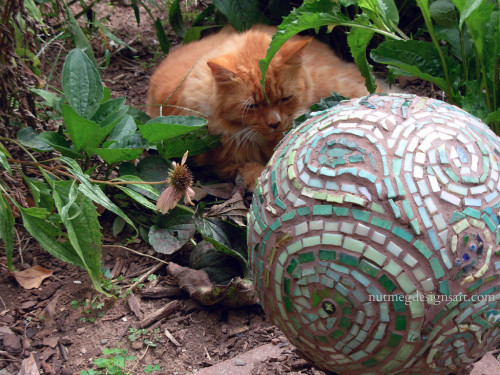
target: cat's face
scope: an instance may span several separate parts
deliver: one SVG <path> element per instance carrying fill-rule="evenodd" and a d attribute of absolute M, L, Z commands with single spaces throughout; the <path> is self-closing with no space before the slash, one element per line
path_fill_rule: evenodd
<path fill-rule="evenodd" d="M 218 123 L 227 135 L 234 137 L 236 141 L 251 141 L 258 142 L 264 139 L 272 141 L 279 141 L 285 132 L 291 127 L 295 118 L 308 108 L 310 89 L 309 78 L 302 66 L 301 54 L 308 42 L 300 41 L 285 46 L 272 62 L 268 70 L 266 80 L 266 86 L 267 100 L 262 90 L 260 83 L 261 73 L 257 63 L 265 54 L 265 50 L 253 56 L 248 53 L 243 60 L 236 56 L 228 56 L 207 62 L 215 79 L 216 89 L 216 96 L 214 102 L 214 112 Z"/>

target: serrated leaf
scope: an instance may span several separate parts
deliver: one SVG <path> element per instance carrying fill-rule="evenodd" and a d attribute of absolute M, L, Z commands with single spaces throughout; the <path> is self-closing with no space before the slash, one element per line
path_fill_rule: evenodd
<path fill-rule="evenodd" d="M 12 260 L 13 256 L 14 238 L 14 218 L 9 204 L 7 200 L 1 192 L 0 195 L 0 239 L 2 239 L 5 247 L 6 256 L 7 260 L 7 266 L 9 270 L 13 271 L 13 264 Z"/>
<path fill-rule="evenodd" d="M 218 10 L 227 17 L 233 27 L 239 32 L 245 31 L 253 25 L 257 23 L 267 23 L 265 17 L 259 8 L 259 0 L 253 0 L 240 1 L 230 0 L 213 0 L 213 3 Z"/>
<path fill-rule="evenodd" d="M 77 114 L 84 118 L 89 119 L 96 113 L 100 105 L 103 94 L 103 87 L 100 79 L 100 75 L 86 54 L 79 49 L 73 49 L 67 56 L 63 67 L 62 76 L 62 85 L 66 99 Z"/>
<path fill-rule="evenodd" d="M 179 37 L 184 38 L 187 30 L 186 26 L 183 19 L 182 14 L 179 3 L 180 3 L 180 0 L 174 0 L 169 9 L 168 13 L 168 17 L 170 25 L 174 31 Z"/>
<path fill-rule="evenodd" d="M 42 138 L 41 140 L 41 135 L 36 133 L 31 127 L 27 127 L 20 130 L 17 134 L 17 138 L 19 142 L 25 146 L 33 149 L 40 152 L 44 152 L 53 151 L 53 148 L 46 143 Z"/>
<path fill-rule="evenodd" d="M 164 226 L 153 225 L 150 230 L 148 237 L 150 243 L 157 252 L 170 255 L 183 247 L 192 237 L 196 231 L 196 228 L 193 221 L 193 217 L 188 215 L 171 215 Z"/>
<path fill-rule="evenodd" d="M 396 6 L 393 0 L 378 0 L 374 1 L 368 0 L 357 0 L 356 5 L 363 9 L 364 13 L 369 16 L 372 21 L 376 25 L 381 28 L 387 27 L 392 28 L 392 26 L 397 26 L 399 22 L 399 14 Z"/>
<path fill-rule="evenodd" d="M 200 117 L 190 116 L 161 116 L 151 120 L 147 124 L 138 126 L 141 135 L 150 143 L 155 143 L 176 137 L 193 131 L 206 125 L 208 120 Z"/>

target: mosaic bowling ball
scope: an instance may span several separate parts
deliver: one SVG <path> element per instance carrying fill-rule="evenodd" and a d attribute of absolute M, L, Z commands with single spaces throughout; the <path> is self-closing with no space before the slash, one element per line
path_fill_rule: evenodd
<path fill-rule="evenodd" d="M 499 229 L 500 189 L 499 171 L 500 139 L 481 121 L 460 109 L 442 101 L 410 95 L 371 95 L 344 102 L 311 118 L 289 132 L 279 145 L 257 183 L 249 218 L 249 253 L 255 286 L 267 318 L 279 327 L 304 356 L 321 368 L 341 374 L 373 375 L 384 374 L 442 374 L 457 373 L 500 344 L 500 233 Z"/>

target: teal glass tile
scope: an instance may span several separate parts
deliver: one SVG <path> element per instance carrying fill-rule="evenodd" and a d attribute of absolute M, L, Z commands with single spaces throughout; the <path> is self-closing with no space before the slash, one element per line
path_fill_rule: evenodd
<path fill-rule="evenodd" d="M 290 287 L 291 279 L 285 277 L 284 280 L 284 290 L 285 294 L 290 294 Z"/>
<path fill-rule="evenodd" d="M 350 266 L 357 267 L 359 263 L 359 259 L 358 258 L 344 253 L 340 253 L 339 258 L 339 262 Z"/>
<path fill-rule="evenodd" d="M 282 209 L 285 210 L 288 208 L 286 206 L 281 199 L 277 198 L 276 198 L 274 202 L 275 204 L 276 205 Z"/>
<path fill-rule="evenodd" d="M 364 160 L 364 159 L 363 155 L 359 154 L 355 154 L 357 155 L 350 155 L 349 157 L 349 161 L 350 163 L 363 162 Z"/>
<path fill-rule="evenodd" d="M 386 187 L 387 191 L 387 196 L 389 199 L 397 197 L 391 181 L 390 178 L 387 177 L 383 179 L 383 181 Z"/>
<path fill-rule="evenodd" d="M 373 218 L 372 216 L 371 222 L 372 224 L 382 228 L 385 229 L 390 230 L 390 227 L 391 229 L 393 223 L 391 221 L 380 218 L 376 216 L 374 216 Z"/>
<path fill-rule="evenodd" d="M 289 212 L 288 212 L 282 215 L 281 218 L 281 219 L 283 222 L 291 220 L 296 216 L 296 211 L 294 210 Z"/>
<path fill-rule="evenodd" d="M 444 295 L 450 295 L 450 291 L 448 281 L 446 280 L 442 281 L 439 281 L 439 292 Z"/>
<path fill-rule="evenodd" d="M 418 249 L 421 254 L 424 255 L 425 258 L 428 259 L 432 256 L 433 252 L 430 250 L 428 248 L 424 243 L 419 240 L 416 240 L 413 244 L 414 247 Z"/>
<path fill-rule="evenodd" d="M 349 208 L 345 207 L 333 207 L 333 210 L 337 216 L 349 216 Z"/>
<path fill-rule="evenodd" d="M 425 208 L 423 207 L 419 207 L 418 209 L 420 216 L 421 220 L 422 220 L 425 227 L 427 228 L 431 228 L 433 224 L 429 217 Z"/>
<path fill-rule="evenodd" d="M 394 291 L 397 287 L 396 286 L 389 277 L 384 274 L 378 278 L 379 281 L 382 286 L 390 293 Z"/>
<path fill-rule="evenodd" d="M 392 199 L 389 199 L 389 203 L 394 213 L 396 219 L 399 219 L 401 216 L 401 211 L 400 209 Z"/>
<path fill-rule="evenodd" d="M 395 226 L 392 231 L 395 235 L 408 242 L 410 242 L 413 238 L 414 236 L 409 232 L 397 226 Z"/>
<path fill-rule="evenodd" d="M 296 210 L 299 215 L 300 216 L 304 216 L 310 214 L 310 208 L 308 207 L 301 207 Z"/>
<path fill-rule="evenodd" d="M 269 227 L 272 231 L 274 231 L 280 227 L 281 225 L 281 223 L 279 219 L 275 220 Z"/>
<path fill-rule="evenodd" d="M 407 310 L 407 307 L 405 303 L 405 297 L 403 294 L 399 294 L 394 296 L 393 301 L 394 311 L 398 313 L 401 312 L 403 312 Z"/>
<path fill-rule="evenodd" d="M 352 208 L 351 211 L 354 218 L 354 219 L 359 220 L 364 222 L 368 222 L 370 214 L 370 212 L 356 209 Z"/>
<path fill-rule="evenodd" d="M 333 206 L 329 205 L 314 205 L 313 208 L 313 215 L 323 215 L 328 216 L 332 215 L 333 211 Z"/>
<path fill-rule="evenodd" d="M 436 279 L 439 279 L 446 275 L 440 264 L 438 258 L 433 258 L 429 260 L 429 262 L 430 264 Z"/>
<path fill-rule="evenodd" d="M 292 258 L 289 265 L 286 269 L 287 273 L 292 274 L 299 263 L 297 259 L 293 258 Z"/>

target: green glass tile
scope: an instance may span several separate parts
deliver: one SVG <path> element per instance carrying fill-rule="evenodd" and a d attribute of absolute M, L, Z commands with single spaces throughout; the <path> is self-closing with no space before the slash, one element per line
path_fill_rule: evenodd
<path fill-rule="evenodd" d="M 298 279 L 302 278 L 302 271 L 301 267 L 297 267 L 293 272 L 291 275 L 293 277 L 291 278 Z"/>
<path fill-rule="evenodd" d="M 374 358 L 379 361 L 384 361 L 389 355 L 393 353 L 393 351 L 387 347 L 385 347 L 375 354 Z"/>
<path fill-rule="evenodd" d="M 366 211 L 359 210 L 355 209 L 351 209 L 352 214 L 354 218 L 354 219 L 359 220 L 364 222 L 368 222 L 370 214 L 370 212 Z"/>
<path fill-rule="evenodd" d="M 339 293 L 336 291 L 335 291 L 332 297 L 337 304 L 337 305 L 341 306 L 348 301 L 347 300 L 347 299 Z"/>
<path fill-rule="evenodd" d="M 406 331 L 407 327 L 407 325 L 406 316 L 402 315 L 397 315 L 396 318 L 395 325 L 395 329 L 398 331 Z"/>
<path fill-rule="evenodd" d="M 394 199 L 389 199 L 389 203 L 394 213 L 396 219 L 399 219 L 401 217 L 401 213 L 400 209 L 395 203 L 393 200 Z"/>
<path fill-rule="evenodd" d="M 288 209 L 287 208 L 286 206 L 281 199 L 277 198 L 276 198 L 274 202 L 277 206 L 284 210 Z"/>
<path fill-rule="evenodd" d="M 363 256 L 373 261 L 380 266 L 384 263 L 387 257 L 381 253 L 370 246 L 367 246 L 367 249 L 364 251 Z"/>
<path fill-rule="evenodd" d="M 320 248 L 318 256 L 320 260 L 328 260 L 335 261 L 336 259 L 336 253 L 335 251 L 327 250 L 321 250 Z"/>
<path fill-rule="evenodd" d="M 314 192 L 313 197 L 314 199 L 321 200 L 326 200 L 327 196 L 327 193 L 325 192 L 316 192 L 318 191 Z"/>
<path fill-rule="evenodd" d="M 450 295 L 450 291 L 448 281 L 446 280 L 442 281 L 439 281 L 439 292 L 444 295 Z"/>
<path fill-rule="evenodd" d="M 300 263 L 304 263 L 311 262 L 315 260 L 315 256 L 313 252 L 305 252 L 307 253 L 302 253 L 298 254 L 298 259 Z"/>
<path fill-rule="evenodd" d="M 283 300 L 285 304 L 285 309 L 286 307 L 287 312 L 292 312 L 293 310 L 293 304 L 290 298 L 286 296 L 283 296 Z"/>
<path fill-rule="evenodd" d="M 372 216 L 371 222 L 372 224 L 382 228 L 385 229 L 390 230 L 390 227 L 391 229 L 393 223 L 391 221 L 387 220 L 374 216 L 373 218 Z"/>
<path fill-rule="evenodd" d="M 373 202 L 370 208 L 373 212 L 379 213 L 381 214 L 385 214 L 385 211 L 382 206 L 375 202 Z"/>
<path fill-rule="evenodd" d="M 332 215 L 333 211 L 333 206 L 329 205 L 314 205 L 313 208 L 313 215 L 323 215 L 328 216 Z"/>
<path fill-rule="evenodd" d="M 408 242 L 410 242 L 413 238 L 414 237 L 412 234 L 405 230 L 397 226 L 396 225 L 392 231 L 395 235 Z"/>
<path fill-rule="evenodd" d="M 402 336 L 394 333 L 391 333 L 389 340 L 387 344 L 389 347 L 394 348 L 398 347 L 401 340 L 402 340 Z"/>
<path fill-rule="evenodd" d="M 310 208 L 308 207 L 301 207 L 296 210 L 299 215 L 300 216 L 304 216 L 310 214 Z M 299 188 L 300 190 L 300 187 Z"/>
<path fill-rule="evenodd" d="M 292 258 L 289 265 L 286 269 L 286 270 L 290 275 L 292 274 L 299 263 L 297 259 L 293 258 Z"/>
<path fill-rule="evenodd" d="M 333 207 L 333 211 L 334 211 L 336 216 L 349 216 L 349 208 L 345 207 Z"/>
<path fill-rule="evenodd" d="M 500 278 L 500 274 L 496 273 L 498 274 L 494 274 L 488 277 L 484 280 L 484 283 L 487 284 L 491 282 Z"/>
<path fill-rule="evenodd" d="M 352 315 L 352 310 L 350 305 L 348 305 L 342 308 L 342 314 L 345 315 Z"/>
<path fill-rule="evenodd" d="M 321 302 L 322 298 L 315 293 L 317 292 L 313 292 L 312 299 L 313 297 L 313 306 L 316 306 Z"/>
<path fill-rule="evenodd" d="M 363 362 L 362 363 L 363 366 L 370 368 L 377 366 L 379 363 L 376 359 L 372 358 L 368 360 Z"/>
<path fill-rule="evenodd" d="M 288 212 L 282 215 L 281 218 L 282 221 L 288 221 L 293 219 L 296 215 L 296 211 L 294 210 L 289 212 Z"/>
<path fill-rule="evenodd" d="M 284 290 L 285 294 L 290 294 L 290 285 L 291 281 L 290 279 L 285 277 L 284 280 Z"/>
<path fill-rule="evenodd" d="M 382 276 L 378 278 L 379 281 L 384 288 L 390 293 L 396 289 L 397 288 L 395 284 L 391 281 L 389 277 L 384 274 Z"/>
<path fill-rule="evenodd" d="M 281 223 L 279 219 L 278 219 L 272 223 L 269 227 L 272 231 L 274 231 L 280 227 L 281 225 Z"/>
<path fill-rule="evenodd" d="M 395 298 L 393 298 L 393 304 L 395 312 L 403 312 L 407 310 L 407 308 L 405 302 L 404 295 L 402 294 L 398 294 L 400 295 L 395 295 Z"/>
<path fill-rule="evenodd" d="M 364 161 L 364 159 L 363 155 L 359 154 L 355 154 L 357 155 L 350 155 L 349 158 L 349 162 L 352 163 L 360 162 Z"/>
<path fill-rule="evenodd" d="M 330 336 L 333 340 L 337 340 L 345 334 L 346 332 L 340 329 L 338 329 L 336 330 L 330 334 Z"/>
<path fill-rule="evenodd" d="M 440 264 L 438 258 L 433 258 L 429 260 L 429 262 L 430 264 L 436 279 L 440 279 L 441 277 L 445 276 L 445 273 Z"/>
<path fill-rule="evenodd" d="M 473 284 L 467 288 L 467 292 L 470 293 L 480 287 L 483 283 L 483 279 L 479 279 Z"/>
<path fill-rule="evenodd" d="M 352 323 L 353 322 L 349 319 L 343 316 L 340 318 L 339 325 L 339 326 L 347 330 L 349 329 Z"/>
<path fill-rule="evenodd" d="M 365 245 L 364 242 L 348 237 L 345 237 L 343 242 L 342 247 L 348 250 L 359 253 L 362 253 Z"/>
<path fill-rule="evenodd" d="M 469 207 L 467 207 L 463 212 L 464 214 L 472 217 L 476 219 L 480 219 L 481 214 L 479 210 Z"/>
<path fill-rule="evenodd" d="M 486 224 L 490 230 L 491 232 L 495 232 L 496 228 L 495 224 L 493 222 L 488 215 L 484 214 L 483 213 L 482 218 L 483 220 Z"/>
<path fill-rule="evenodd" d="M 430 250 L 429 250 L 427 246 L 419 240 L 418 240 L 413 243 L 413 246 L 418 249 L 421 254 L 424 255 L 425 258 L 428 259 L 432 256 L 433 252 Z"/>
<path fill-rule="evenodd" d="M 392 259 L 391 259 L 388 264 L 384 267 L 384 270 L 388 272 L 393 276 L 396 277 L 401 273 L 402 269 L 402 267 L 398 264 Z"/>
<path fill-rule="evenodd" d="M 376 278 L 380 272 L 380 268 L 369 262 L 363 259 L 359 263 L 358 267 L 361 271 L 371 276 Z"/>
<path fill-rule="evenodd" d="M 325 343 L 328 342 L 328 338 L 324 336 L 316 336 L 316 338 L 321 344 L 321 342 Z"/>
<path fill-rule="evenodd" d="M 310 247 L 318 245 L 322 244 L 321 243 L 321 238 L 318 234 L 318 236 L 314 236 L 308 237 L 303 238 L 302 241 L 304 247 Z"/>
<path fill-rule="evenodd" d="M 375 183 L 376 179 L 377 181 L 377 176 L 368 172 L 365 170 L 360 170 L 358 174 L 360 178 L 361 177 L 367 179 L 372 183 Z"/>
<path fill-rule="evenodd" d="M 339 261 L 339 262 L 350 266 L 357 267 L 359 263 L 359 259 L 358 258 L 347 254 L 341 253 L 340 252 Z"/>
<path fill-rule="evenodd" d="M 419 225 L 418 219 L 414 219 L 410 221 L 410 225 L 413 230 L 417 236 L 418 235 L 422 232 L 421 231 Z"/>

